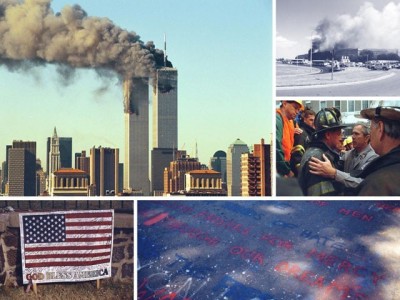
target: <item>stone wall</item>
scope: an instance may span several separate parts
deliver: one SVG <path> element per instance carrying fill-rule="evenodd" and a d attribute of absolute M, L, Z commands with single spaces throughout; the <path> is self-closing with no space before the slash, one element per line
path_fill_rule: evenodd
<path fill-rule="evenodd" d="M 20 240 L 19 217 L 19 212 L 25 212 L 20 209 L 17 212 L 13 211 L 7 211 L 0 205 L 0 285 L 14 286 L 22 284 L 22 274 L 21 257 Z M 133 212 L 132 214 L 133 203 L 128 204 L 125 200 L 124 207 L 115 210 L 114 219 L 114 235 L 112 265 L 112 281 L 120 281 L 133 282 L 134 262 L 133 245 L 134 241 L 133 230 Z M 107 209 L 105 203 L 100 202 L 98 208 Z M 17 201 L 22 203 L 18 203 L 25 206 L 29 201 Z M 67 201 L 70 209 L 73 205 L 70 203 L 76 201 Z M 93 204 L 90 209 L 95 209 Z M 65 202 L 63 201 L 53 201 L 56 202 Z"/>
<path fill-rule="evenodd" d="M 118 200 L 118 197 L 115 197 L 111 200 L 104 200 L 104 198 L 101 200 L 95 200 L 92 198 L 89 200 L 45 200 L 0 200 L 0 213 L 5 210 L 6 207 L 11 207 L 14 211 L 39 210 L 55 210 L 53 209 L 61 210 L 84 209 L 113 209 L 117 211 L 133 211 L 133 200 Z"/>

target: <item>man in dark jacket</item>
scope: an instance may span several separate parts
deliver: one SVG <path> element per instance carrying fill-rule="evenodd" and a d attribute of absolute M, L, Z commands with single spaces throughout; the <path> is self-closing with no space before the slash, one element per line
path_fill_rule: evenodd
<path fill-rule="evenodd" d="M 333 166 L 337 167 L 340 158 L 337 146 L 340 142 L 342 138 L 342 129 L 347 126 L 342 125 L 340 111 L 334 108 L 325 108 L 318 112 L 315 118 L 314 124 L 315 126 L 315 132 L 309 147 L 302 158 L 299 171 L 299 183 L 305 196 L 336 196 L 341 195 L 341 185 L 331 178 L 327 178 L 322 176 L 316 175 L 310 172 L 309 162 L 312 156 L 322 160 L 323 155 L 329 159 Z"/>
<path fill-rule="evenodd" d="M 376 108 L 365 109 L 361 111 L 361 117 L 371 120 L 371 145 L 379 157 L 371 162 L 363 171 L 359 176 L 366 179 L 358 186 L 358 196 L 400 196 L 400 107 L 383 107 L 379 106 Z"/>
<path fill-rule="evenodd" d="M 345 152 L 341 157 L 341 161 L 343 161 L 343 169 L 337 169 L 332 166 L 328 160 L 321 161 L 316 158 L 311 158 L 310 165 L 311 173 L 335 179 L 337 181 L 343 184 L 345 188 L 345 195 L 354 195 L 354 191 L 363 180 L 362 178 L 357 177 L 368 164 L 378 156 L 370 145 L 370 127 L 363 123 L 358 123 L 353 127 L 352 134 L 352 140 L 354 144 L 354 149 Z"/>

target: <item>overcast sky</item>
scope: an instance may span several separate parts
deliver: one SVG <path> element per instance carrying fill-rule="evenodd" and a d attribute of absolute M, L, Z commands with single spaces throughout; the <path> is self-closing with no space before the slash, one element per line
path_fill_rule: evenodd
<path fill-rule="evenodd" d="M 374 0 L 370 1 L 360 0 L 287 0 L 278 0 L 276 4 L 276 57 L 294 58 L 296 55 L 306 53 L 310 48 L 310 37 L 317 35 L 315 31 L 316 27 L 322 20 L 327 19 L 331 24 L 328 36 L 332 39 L 346 39 L 346 42 L 355 44 L 353 46 L 358 48 L 371 47 L 393 48 L 395 47 L 400 48 L 399 29 L 400 31 L 400 1 Z"/>

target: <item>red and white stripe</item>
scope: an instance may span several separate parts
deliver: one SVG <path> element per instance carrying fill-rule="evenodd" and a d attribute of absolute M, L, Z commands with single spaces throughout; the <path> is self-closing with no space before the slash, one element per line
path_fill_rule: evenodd
<path fill-rule="evenodd" d="M 108 263 L 110 263 L 111 259 L 113 228 L 113 215 L 112 211 L 85 211 L 81 212 L 57 212 L 65 215 L 66 235 L 66 242 L 33 244 L 25 244 L 24 251 L 25 268 L 55 267 L 62 266 L 87 266 Z"/>

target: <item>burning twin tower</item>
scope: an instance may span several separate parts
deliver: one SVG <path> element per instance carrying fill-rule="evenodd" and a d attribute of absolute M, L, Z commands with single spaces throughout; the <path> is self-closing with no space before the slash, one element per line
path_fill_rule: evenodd
<path fill-rule="evenodd" d="M 152 181 L 152 188 L 150 188 L 149 170 L 149 86 L 146 78 L 133 78 L 124 80 L 124 104 L 125 126 L 125 154 L 124 177 L 124 187 L 141 191 L 145 196 L 150 194 L 150 190 L 154 193 L 156 183 Z M 153 124 L 152 122 L 153 149 L 168 149 L 173 151 L 177 146 L 177 114 L 178 110 L 177 103 L 177 69 L 170 67 L 164 67 L 156 70 L 155 83 L 152 88 L 153 94 Z M 155 178 L 162 176 L 165 165 L 152 159 L 152 177 Z"/>
<path fill-rule="evenodd" d="M 0 64 L 14 71 L 26 71 L 33 67 L 48 64 L 55 64 L 61 77 L 68 80 L 77 68 L 95 69 L 100 75 L 107 71 L 112 71 L 123 79 L 124 93 L 125 133 L 125 150 L 124 187 L 142 191 L 144 195 L 150 195 L 149 166 L 149 81 L 153 86 L 153 148 L 174 148 L 177 144 L 177 70 L 165 59 L 163 51 L 155 48 L 152 42 L 144 44 L 136 34 L 122 29 L 106 18 L 91 17 L 78 5 L 64 7 L 60 13 L 54 14 L 51 8 L 51 0 L 0 0 Z"/>

